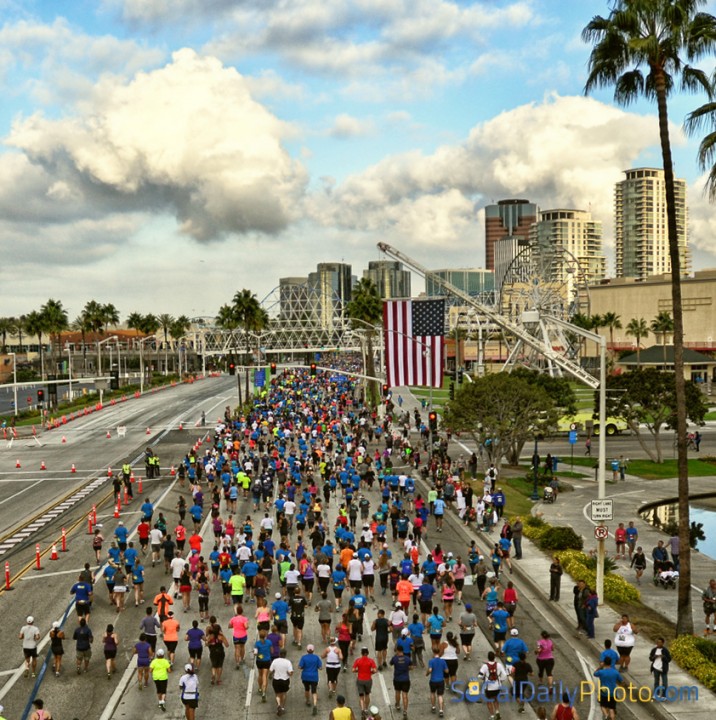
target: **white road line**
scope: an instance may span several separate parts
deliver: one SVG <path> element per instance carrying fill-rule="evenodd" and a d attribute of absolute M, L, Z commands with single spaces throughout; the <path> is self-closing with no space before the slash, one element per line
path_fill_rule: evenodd
<path fill-rule="evenodd" d="M 108 702 L 99 720 L 110 720 L 115 711 L 118 706 L 120 701 L 130 684 L 136 667 L 136 660 L 133 655 L 122 676 Z"/>
<path fill-rule="evenodd" d="M 580 663 L 583 672 L 587 682 L 593 682 L 593 674 L 585 657 L 578 651 L 576 653 Z M 590 698 L 590 707 L 589 714 L 586 720 L 598 720 L 599 712 L 597 708 L 597 703 L 595 695 L 591 693 Z"/>
<path fill-rule="evenodd" d="M 30 485 L 17 492 L 1 501 L 0 502 L 0 506 L 6 503 L 31 489 L 43 481 L 42 479 L 36 481 Z"/>
<path fill-rule="evenodd" d="M 247 695 L 245 705 L 245 709 L 249 709 L 251 704 L 254 684 L 255 674 L 255 663 L 249 674 L 247 691 Z"/>
<path fill-rule="evenodd" d="M 84 568 L 77 568 L 79 569 L 67 570 L 59 571 L 28 575 L 22 577 L 21 580 L 24 581 L 38 579 L 43 579 L 49 577 L 75 573 L 77 574 L 84 570 Z"/>

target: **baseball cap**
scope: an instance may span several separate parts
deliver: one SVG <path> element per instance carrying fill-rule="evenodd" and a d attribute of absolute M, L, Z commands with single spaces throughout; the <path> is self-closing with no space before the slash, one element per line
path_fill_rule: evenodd
<path fill-rule="evenodd" d="M 402 603 L 400 602 L 396 602 L 395 607 L 398 608 L 402 608 Z"/>
<path fill-rule="evenodd" d="M 372 705 L 374 706 L 370 706 L 369 710 L 370 714 L 374 716 L 380 713 L 378 706 Z"/>
<path fill-rule="evenodd" d="M 27 624 L 32 624 L 34 621 L 34 617 L 32 616 L 27 616 L 26 620 Z"/>
<path fill-rule="evenodd" d="M 388 544 L 386 543 L 384 543 L 383 546 L 384 549 L 387 549 L 388 548 Z"/>
<path fill-rule="evenodd" d="M 184 668 L 186 672 L 191 672 L 194 670 L 193 665 L 188 663 L 188 664 L 185 665 Z"/>
<path fill-rule="evenodd" d="M 448 552 L 447 555 L 447 557 L 453 557 L 453 553 L 452 552 Z"/>
<path fill-rule="evenodd" d="M 313 644 L 309 644 L 307 647 L 307 652 L 314 652 L 315 648 Z"/>
<path fill-rule="evenodd" d="M 160 648 L 161 649 L 157 650 L 157 656 L 162 657 L 164 656 L 165 652 L 164 650 Z"/>
<path fill-rule="evenodd" d="M 120 520 L 118 523 L 118 525 L 122 525 L 124 524 L 123 521 Z"/>
<path fill-rule="evenodd" d="M 60 626 L 60 622 L 56 621 L 55 620 L 52 624 L 52 628 L 55 629 L 59 628 Z"/>
<path fill-rule="evenodd" d="M 282 593 L 278 592 L 275 595 L 276 600 L 281 598 L 281 594 Z"/>
<path fill-rule="evenodd" d="M 401 635 L 406 636 L 409 634 L 409 630 L 406 628 L 405 628 L 401 631 Z"/>
<path fill-rule="evenodd" d="M 366 647 L 364 645 L 361 649 L 361 653 L 368 653 L 369 651 L 370 650 Z"/>
<path fill-rule="evenodd" d="M 465 609 L 469 612 L 472 610 L 472 606 L 470 603 L 466 603 L 465 605 Z"/>
<path fill-rule="evenodd" d="M 519 631 L 517 628 L 513 628 L 510 633 L 512 636 L 516 636 L 519 635 Z"/>

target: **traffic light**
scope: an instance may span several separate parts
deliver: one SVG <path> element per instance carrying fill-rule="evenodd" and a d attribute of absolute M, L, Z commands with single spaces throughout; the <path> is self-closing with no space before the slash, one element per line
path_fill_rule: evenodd
<path fill-rule="evenodd" d="M 315 363 L 311 363 L 310 366 L 310 375 L 313 377 L 317 376 L 316 375 L 316 365 Z"/>
<path fill-rule="evenodd" d="M 461 368 L 457 370 L 457 380 L 458 384 L 462 384 L 463 382 L 463 374 L 464 372 L 462 368 Z"/>
<path fill-rule="evenodd" d="M 454 382 L 450 382 L 449 387 L 449 397 L 450 401 L 455 399 L 455 384 Z"/>
<path fill-rule="evenodd" d="M 236 370 L 235 365 L 233 362 L 228 364 L 230 365 L 228 366 L 230 375 L 234 375 L 236 374 Z"/>
<path fill-rule="evenodd" d="M 276 373 L 277 367 L 276 363 L 271 363 L 270 366 L 270 371 L 273 376 Z"/>
<path fill-rule="evenodd" d="M 384 397 L 388 397 L 390 390 L 389 385 L 387 384 L 383 384 L 382 389 L 383 398 Z"/>
<path fill-rule="evenodd" d="M 429 426 L 430 431 L 437 432 L 438 426 L 438 417 L 436 411 L 431 411 L 428 416 Z"/>
<path fill-rule="evenodd" d="M 110 370 L 110 390 L 119 390 L 119 370 Z"/>
<path fill-rule="evenodd" d="M 37 394 L 37 400 L 38 404 L 42 404 L 44 401 L 44 390 L 42 389 L 38 389 Z"/>

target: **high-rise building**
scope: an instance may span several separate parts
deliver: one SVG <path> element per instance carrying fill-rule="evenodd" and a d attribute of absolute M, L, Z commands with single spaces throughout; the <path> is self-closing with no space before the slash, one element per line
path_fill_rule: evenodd
<path fill-rule="evenodd" d="M 671 272 L 668 237 L 665 183 L 663 170 L 656 168 L 636 168 L 625 171 L 625 179 L 615 184 L 615 221 L 616 277 L 633 277 L 639 279 Z M 674 179 L 677 220 L 677 229 L 681 272 L 684 276 L 690 272 L 690 256 L 687 233 L 686 181 L 682 179 Z"/>
<path fill-rule="evenodd" d="M 439 278 L 446 281 L 457 288 L 473 296 L 483 295 L 494 291 L 494 275 L 492 271 L 479 268 L 458 268 L 454 269 L 441 269 L 430 271 Z M 438 280 L 431 277 L 426 277 L 426 296 L 440 296 L 448 294 Z"/>
<path fill-rule="evenodd" d="M 354 278 L 352 274 L 350 264 L 336 263 L 318 263 L 316 272 L 309 273 L 308 280 L 309 290 L 317 300 L 318 320 L 323 328 L 328 329 L 333 328 L 335 319 L 341 316 L 346 306 L 351 299 L 352 289 Z"/>
<path fill-rule="evenodd" d="M 530 226 L 537 221 L 539 211 L 537 205 L 525 199 L 506 199 L 485 207 L 485 267 L 489 270 L 495 270 L 495 263 L 494 246 L 497 241 L 511 236 L 528 240 Z"/>
<path fill-rule="evenodd" d="M 602 222 L 593 219 L 591 213 L 583 210 L 563 209 L 555 209 L 540 212 L 540 220 L 531 227 L 530 241 L 541 249 L 551 249 L 564 250 L 578 261 L 583 276 L 589 284 L 599 283 L 606 276 L 606 260 L 603 253 L 602 238 Z"/>
<path fill-rule="evenodd" d="M 404 269 L 402 263 L 398 261 L 369 261 L 368 269 L 363 271 L 363 278 L 369 279 L 376 285 L 379 295 L 382 299 L 407 298 L 411 296 L 411 276 L 410 271 Z"/>
<path fill-rule="evenodd" d="M 313 310 L 309 296 L 308 277 L 287 277 L 279 279 L 279 290 L 280 316 L 282 320 L 295 321 L 309 321 L 313 316 Z"/>
<path fill-rule="evenodd" d="M 527 239 L 513 235 L 503 237 L 495 242 L 493 247 L 494 257 L 494 287 L 497 294 L 500 293 L 504 279 L 512 262 L 521 251 L 529 247 L 529 243 Z"/>

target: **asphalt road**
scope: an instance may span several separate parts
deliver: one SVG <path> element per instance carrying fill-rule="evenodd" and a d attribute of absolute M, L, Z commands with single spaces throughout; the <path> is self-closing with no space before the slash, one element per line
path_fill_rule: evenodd
<path fill-rule="evenodd" d="M 3 614 L 0 641 L 5 651 L 0 657 L 0 699 L 7 718 L 20 718 L 33 689 L 57 719 L 74 718 L 127 718 L 184 717 L 177 690 L 179 671 L 171 675 L 167 713 L 160 712 L 152 687 L 139 693 L 130 660 L 143 610 L 128 602 L 128 609 L 117 618 L 107 599 L 103 581 L 98 580 L 91 624 L 96 638 L 89 674 L 76 676 L 72 641 L 66 642 L 64 673 L 57 679 L 50 672 L 35 680 L 21 677 L 21 650 L 17 634 L 27 614 L 32 613 L 44 637 L 53 620 L 64 620 L 65 633 L 70 636 L 77 622 L 67 593 L 83 563 L 92 559 L 89 537 L 84 534 L 84 518 L 95 498 L 88 496 L 82 508 L 29 539 L 26 547 L 11 554 L 10 561 L 17 566 L 31 561 L 36 540 L 45 548 L 57 536 L 62 523 L 76 518 L 81 523 L 69 538 L 69 550 L 56 561 L 43 557 L 41 571 L 29 570 L 10 593 L 0 596 Z M 33 439 L 2 448 L 0 455 L 0 518 L 4 528 L 29 517 L 73 487 L 96 477 L 110 465 L 117 470 L 127 456 L 135 462 L 150 441 L 166 466 L 178 462 L 199 435 L 198 430 L 177 430 L 180 419 L 192 426 L 203 409 L 213 421 L 227 404 L 235 404 L 235 380 L 211 379 L 122 404 L 41 438 L 41 447 Z M 518 566 L 513 579 L 522 599 L 516 615 L 516 625 L 532 650 L 541 629 L 547 629 L 556 639 L 556 679 L 573 688 L 590 675 L 595 663 L 588 647 L 574 635 L 572 624 L 553 612 L 533 587 L 547 579 L 530 577 L 530 570 Z M 228 648 L 222 686 L 210 687 L 208 660 L 200 670 L 201 702 L 197 717 L 275 717 L 272 692 L 266 705 L 259 701 L 252 664 L 234 669 L 232 647 Z M 162 480 L 144 483 L 144 496 L 149 495 L 166 515 L 170 529 L 176 524 L 175 506 L 180 490 L 164 471 Z M 446 531 L 438 536 L 430 526 L 429 547 L 440 541 L 444 549 L 465 555 L 472 536 L 452 516 L 447 519 Z M 108 681 L 105 674 L 100 639 L 106 625 L 115 622 L 120 637 L 119 672 Z M 385 670 L 374 681 L 373 702 L 381 708 L 384 719 L 401 717 L 393 708 L 392 675 Z M 420 670 L 413 671 L 410 719 L 430 714 L 427 680 Z M 487 638 L 477 635 L 471 662 L 461 662 L 457 677 L 464 682 L 476 675 L 489 647 Z M 486 708 L 466 703 L 450 692 L 446 704 L 446 717 L 462 720 L 487 713 Z M 303 691 L 297 674 L 293 680 L 289 703 L 290 717 L 309 718 L 310 710 L 303 705 Z M 339 689 L 357 713 L 359 705 L 353 675 L 340 675 Z M 162 568 L 147 568 L 146 595 L 150 599 L 167 579 Z M 210 607 L 225 628 L 232 613 L 221 601 L 218 587 L 214 584 Z M 315 615 L 308 612 L 304 643 L 314 642 L 320 652 L 323 648 Z M 117 523 L 107 505 L 98 510 L 105 537 L 110 537 Z M 472 587 L 466 588 L 465 599 L 473 603 L 483 631 L 487 629 L 483 606 Z M 134 527 L 139 520 L 138 499 L 121 511 L 124 523 Z M 333 705 L 321 674 L 319 712 L 325 718 Z M 376 605 L 368 608 L 366 626 L 375 618 L 378 606 L 390 611 L 389 597 L 379 597 Z M 587 702 L 579 705 L 581 718 L 596 720 L 599 714 L 595 704 Z M 196 616 L 195 599 L 191 613 L 177 615 L 184 630 Z M 186 644 L 180 641 L 176 664 L 178 671 L 187 659 Z M 289 645 L 289 658 L 296 666 L 302 652 Z M 117 438 L 116 426 L 126 424 L 126 438 Z M 503 709 L 503 717 L 516 716 L 515 706 Z M 363 640 L 373 651 L 372 639 L 367 631 Z M 379 499 L 375 489 L 369 496 L 374 507 Z M 255 637 L 254 625 L 251 621 L 249 648 Z M 75 476 L 68 472 L 73 461 L 79 471 Z M 571 592 L 571 584 L 565 579 L 563 592 Z M 44 473 L 38 469 L 43 458 L 48 468 Z M 335 503 L 331 503 L 329 518 L 335 518 Z M 13 466 L 18 457 L 23 467 L 18 471 Z M 240 502 L 239 515 L 249 509 Z M 253 606 L 248 606 L 247 615 L 253 617 Z M 392 543 L 394 557 L 399 549 Z M 448 628 L 458 630 L 454 621 Z"/>

